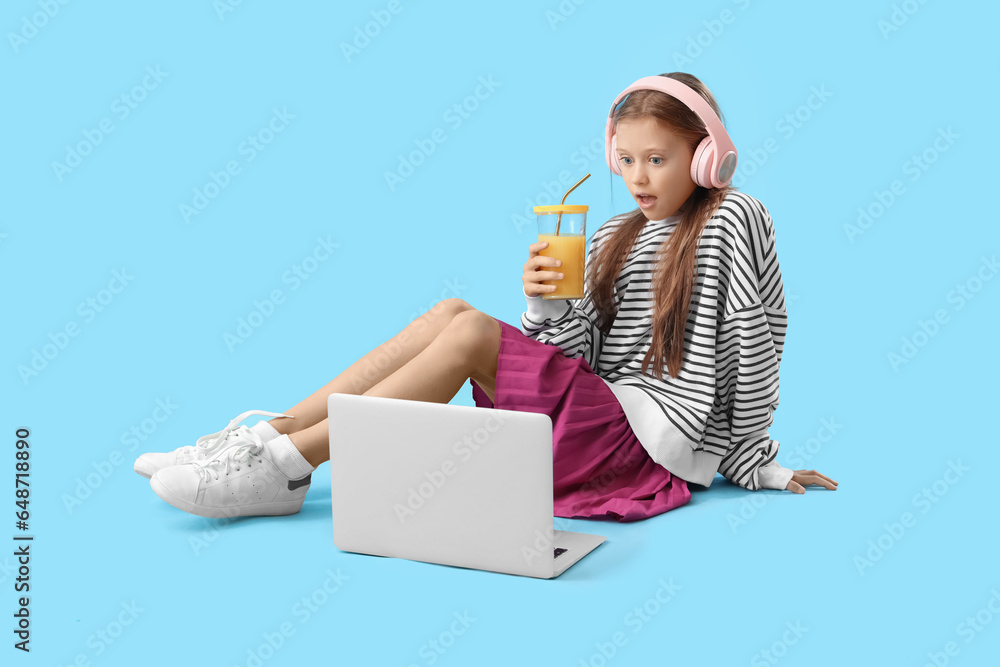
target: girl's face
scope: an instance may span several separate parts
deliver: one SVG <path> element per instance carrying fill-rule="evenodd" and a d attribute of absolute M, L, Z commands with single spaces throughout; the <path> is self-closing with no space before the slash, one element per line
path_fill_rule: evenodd
<path fill-rule="evenodd" d="M 652 117 L 644 117 L 637 119 L 626 119 L 616 124 L 616 154 L 622 175 L 632 195 L 636 200 L 648 220 L 661 220 L 677 214 L 678 210 L 697 188 L 689 173 L 693 152 L 682 138 L 670 131 L 663 123 Z"/>

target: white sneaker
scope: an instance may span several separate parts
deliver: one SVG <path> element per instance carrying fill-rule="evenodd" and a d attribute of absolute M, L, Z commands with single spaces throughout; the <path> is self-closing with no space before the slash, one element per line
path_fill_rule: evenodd
<path fill-rule="evenodd" d="M 188 445 L 167 453 L 150 452 L 139 455 L 134 464 L 134 470 L 144 477 L 151 478 L 156 471 L 169 466 L 207 460 L 220 451 L 239 443 L 240 437 L 247 438 L 246 433 L 252 430 L 238 424 L 251 415 L 261 415 L 273 417 L 292 417 L 284 414 L 255 410 L 250 410 L 239 415 L 229 422 L 228 426 L 218 432 L 200 437 L 194 446 Z"/>
<path fill-rule="evenodd" d="M 310 484 L 313 467 L 303 458 L 286 434 L 263 443 L 256 433 L 248 431 L 239 435 L 240 444 L 220 451 L 211 459 L 166 467 L 153 474 L 150 481 L 153 491 L 162 499 L 177 508 L 199 516 L 214 518 L 266 515 L 285 515 L 299 512 Z"/>

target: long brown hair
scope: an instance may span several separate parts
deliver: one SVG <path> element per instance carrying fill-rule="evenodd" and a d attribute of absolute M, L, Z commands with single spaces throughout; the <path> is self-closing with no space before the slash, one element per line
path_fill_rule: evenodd
<path fill-rule="evenodd" d="M 662 368 L 665 363 L 669 374 L 676 379 L 679 375 L 682 363 L 685 329 L 692 294 L 698 241 L 706 223 L 733 187 L 728 185 L 720 188 L 705 188 L 698 185 L 678 211 L 680 218 L 668 239 L 658 251 L 651 284 L 654 303 L 652 322 L 652 340 L 641 367 L 644 374 L 655 358 L 654 376 L 662 381 Z M 613 294 L 615 283 L 647 220 L 641 209 L 636 208 L 603 240 L 587 275 L 593 304 L 598 314 L 598 327 L 607 335 L 616 315 Z M 653 117 L 688 142 L 692 152 L 708 133 L 705 125 L 691 109 L 675 98 L 655 90 L 638 90 L 631 93 L 619 106 L 613 121 L 615 125 L 622 120 Z M 660 74 L 680 81 L 699 93 L 723 121 L 722 115 L 712 94 L 698 78 L 682 71 Z"/>

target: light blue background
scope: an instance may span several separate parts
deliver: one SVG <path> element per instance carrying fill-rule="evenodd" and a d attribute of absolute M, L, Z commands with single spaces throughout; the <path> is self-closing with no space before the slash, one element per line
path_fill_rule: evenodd
<path fill-rule="evenodd" d="M 1000 643 L 1000 574 L 996 567 L 996 324 L 1000 285 L 988 263 L 1000 246 L 993 205 L 997 7 L 986 2 L 694 3 L 401 3 L 389 23 L 349 60 L 341 51 L 389 3 L 244 3 L 221 15 L 209 0 L 192 3 L 69 3 L 43 22 L 43 1 L 15 0 L 2 10 L 4 113 L 0 255 L 5 295 L 2 535 L 13 536 L 14 429 L 31 429 L 32 653 L 13 650 L 14 558 L 0 556 L 0 597 L 5 663 L 70 664 L 80 656 L 96 665 L 248 664 L 284 622 L 295 630 L 263 665 L 322 659 L 338 664 L 429 665 L 428 641 L 448 641 L 453 615 L 468 612 L 475 620 L 433 664 L 925 664 L 931 652 L 955 665 L 984 665 Z M 717 96 L 741 159 L 737 182 L 771 211 L 791 318 L 781 372 L 781 402 L 771 433 L 785 467 L 818 470 L 841 482 L 838 490 L 746 492 L 721 478 L 679 510 L 631 525 L 557 519 L 555 527 L 607 535 L 609 541 L 556 581 L 539 580 L 339 552 L 332 545 L 328 464 L 319 468 L 300 515 L 223 523 L 187 515 L 161 502 L 131 468 L 135 455 L 187 445 L 247 409 L 283 410 L 293 406 L 442 298 L 454 296 L 515 325 L 524 307 L 520 278 L 533 232 L 526 210 L 591 172 L 570 200 L 590 204 L 589 232 L 634 203 L 603 161 L 602 132 L 613 96 L 639 77 L 677 70 L 697 74 Z M 438 127 L 447 137 L 404 182 L 390 190 L 384 175 Z M 188 223 L 178 209 L 232 159 L 242 171 Z M 223 338 L 276 288 L 286 298 L 246 341 L 230 349 Z M 61 181 L 51 166 L 104 120 L 115 128 Z M 275 107 L 295 116 L 251 162 L 239 144 L 268 125 Z M 906 189 L 852 242 L 844 230 L 895 181 Z M 18 369 L 73 323 L 80 328 L 37 375 L 23 379 Z M 283 278 L 315 250 L 318 236 L 340 245 L 300 286 Z M 148 66 L 167 74 L 124 119 L 112 104 L 142 82 Z M 169 399 L 177 408 L 134 450 L 121 437 Z M 457 126 L 444 114 L 474 93 L 481 77 L 500 84 Z M 100 297 L 117 269 L 133 277 L 93 318 L 78 305 Z M 320 591 L 331 570 L 348 577 L 307 619 L 296 604 Z M 64 500 L 101 467 L 107 474 L 82 502 L 68 509 Z M 913 181 L 911 158 L 925 151 L 936 160 Z M 96 638 L 120 618 L 131 622 L 110 644 Z M 681 587 L 667 603 L 655 601 L 662 579 Z M 894 369 L 889 353 L 902 354 L 906 338 L 917 352 Z M 619 631 L 626 640 L 609 660 L 600 653 Z M 957 139 L 935 154 L 934 139 L 949 127 Z M 927 336 L 920 332 L 939 310 L 948 318 Z M 790 133 L 781 119 L 797 113 L 805 120 Z M 468 383 L 452 402 L 473 405 Z M 967 468 L 959 478 L 945 473 L 955 461 Z M 958 286 L 976 291 L 958 307 Z M 880 32 L 896 11 L 898 31 Z"/>

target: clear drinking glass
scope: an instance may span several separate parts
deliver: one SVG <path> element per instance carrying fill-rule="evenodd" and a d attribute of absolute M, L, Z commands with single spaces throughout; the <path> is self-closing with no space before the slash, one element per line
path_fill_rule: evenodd
<path fill-rule="evenodd" d="M 539 255 L 558 258 L 563 263 L 558 267 L 546 267 L 542 270 L 554 270 L 564 274 L 563 279 L 542 281 L 541 284 L 556 285 L 556 290 L 542 295 L 542 299 L 584 299 L 586 220 L 588 205 L 564 205 L 534 206 L 538 222 L 538 241 L 548 242 L 548 246 L 539 252 Z"/>

